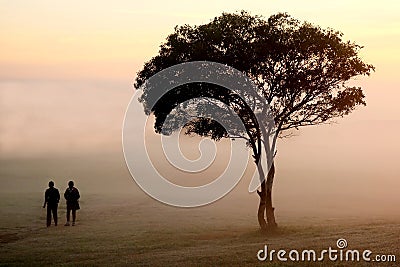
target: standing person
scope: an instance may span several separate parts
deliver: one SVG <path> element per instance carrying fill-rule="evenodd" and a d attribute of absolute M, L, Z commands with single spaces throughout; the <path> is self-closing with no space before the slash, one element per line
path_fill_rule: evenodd
<path fill-rule="evenodd" d="M 46 223 L 47 221 L 47 226 L 48 228 L 51 224 L 51 215 L 53 215 L 53 218 L 55 226 L 57 226 L 58 218 L 57 212 L 59 200 L 60 200 L 60 195 L 58 189 L 54 187 L 54 183 L 55 182 L 51 181 L 48 184 L 49 188 L 45 191 L 45 196 L 43 208 L 45 208 L 47 204 L 47 218 Z"/>
<path fill-rule="evenodd" d="M 69 226 L 70 224 L 70 214 L 72 210 L 72 226 L 76 225 L 75 224 L 76 218 L 76 210 L 80 210 L 79 201 L 80 195 L 78 189 L 74 187 L 74 183 L 73 181 L 69 181 L 68 183 L 68 187 L 65 192 L 64 195 L 67 205 L 67 221 L 65 225 L 65 226 Z"/>

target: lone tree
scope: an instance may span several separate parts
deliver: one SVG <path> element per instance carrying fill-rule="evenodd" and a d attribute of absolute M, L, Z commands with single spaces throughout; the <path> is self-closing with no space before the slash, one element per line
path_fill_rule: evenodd
<path fill-rule="evenodd" d="M 363 62 L 358 54 L 362 47 L 352 42 L 342 40 L 343 34 L 332 29 L 324 29 L 306 22 L 301 22 L 284 13 L 273 15 L 266 20 L 260 16 L 253 16 L 243 11 L 239 13 L 224 13 L 207 24 L 196 26 L 187 25 L 176 27 L 174 33 L 170 34 L 160 48 L 159 54 L 146 63 L 141 71 L 139 71 L 135 83 L 135 88 L 140 88 L 148 78 L 160 71 L 177 64 L 193 61 L 213 61 L 233 67 L 251 78 L 257 89 L 257 94 L 248 96 L 247 102 L 255 104 L 251 107 L 236 104 L 238 100 L 227 91 L 210 84 L 198 83 L 188 84 L 171 92 L 150 110 L 146 110 L 146 93 L 141 99 L 147 113 L 154 113 L 156 118 L 155 129 L 160 133 L 166 114 L 190 97 L 209 97 L 221 100 L 226 104 L 236 106 L 236 113 L 243 117 L 242 121 L 251 123 L 246 124 L 248 145 L 253 149 L 255 155 L 261 151 L 257 143 L 261 132 L 265 139 L 265 128 L 261 126 L 266 122 L 267 113 L 272 114 L 275 125 L 275 134 L 280 137 L 288 136 L 288 130 L 310 125 L 329 123 L 333 118 L 346 116 L 360 105 L 366 105 L 361 87 L 350 86 L 346 83 L 354 77 L 361 75 L 369 75 L 375 68 L 371 65 Z M 273 163 L 258 191 L 260 199 L 258 214 L 259 225 L 264 231 L 267 227 L 276 228 L 276 224 L 272 202 L 272 189 L 275 172 Z M 186 125 L 186 132 L 210 137 L 216 140 L 223 138 L 231 138 L 218 122 L 205 118 L 197 118 Z M 256 112 L 259 124 L 252 123 Z M 268 105 L 268 110 L 259 109 Z"/>

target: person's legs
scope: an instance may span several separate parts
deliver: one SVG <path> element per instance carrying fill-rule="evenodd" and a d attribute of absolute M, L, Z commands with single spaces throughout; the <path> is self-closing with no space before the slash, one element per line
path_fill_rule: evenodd
<path fill-rule="evenodd" d="M 58 220 L 58 216 L 57 212 L 58 206 L 59 205 L 55 204 L 52 209 L 54 224 L 55 222 L 55 226 L 57 226 Z"/>
<path fill-rule="evenodd" d="M 70 216 L 71 210 L 68 206 L 67 204 L 67 211 L 66 218 L 67 216 L 67 221 L 65 225 L 65 226 L 69 226 Z"/>
<path fill-rule="evenodd" d="M 51 207 L 48 203 L 47 205 L 47 213 L 46 224 L 48 228 L 51 224 Z"/>
<path fill-rule="evenodd" d="M 72 212 L 72 218 L 73 220 L 72 225 L 75 225 L 76 215 L 76 209 L 73 209 Z"/>

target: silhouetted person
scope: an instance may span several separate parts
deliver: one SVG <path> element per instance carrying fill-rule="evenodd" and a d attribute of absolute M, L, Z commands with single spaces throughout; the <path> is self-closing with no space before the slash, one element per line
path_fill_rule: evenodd
<path fill-rule="evenodd" d="M 76 218 L 76 210 L 80 210 L 79 201 L 80 195 L 78 189 L 74 187 L 74 183 L 73 181 L 69 181 L 68 183 L 68 187 L 65 192 L 64 195 L 67 205 L 67 221 L 65 225 L 65 226 L 69 226 L 70 224 L 70 214 L 72 210 L 72 226 L 76 225 L 75 224 Z"/>
<path fill-rule="evenodd" d="M 54 186 L 54 182 L 50 180 L 49 184 L 49 188 L 45 191 L 45 198 L 43 208 L 45 208 L 47 204 L 47 218 L 46 223 L 47 221 L 47 226 L 48 228 L 51 224 L 51 216 L 53 213 L 53 218 L 55 226 L 57 226 L 58 218 L 57 212 L 59 200 L 60 200 L 60 195 L 58 190 Z"/>

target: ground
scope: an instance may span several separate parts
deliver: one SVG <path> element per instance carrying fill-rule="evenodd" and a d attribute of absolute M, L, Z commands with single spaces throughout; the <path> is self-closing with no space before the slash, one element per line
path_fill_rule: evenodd
<path fill-rule="evenodd" d="M 318 251 L 330 247 L 336 248 L 336 239 L 345 238 L 350 248 L 361 250 L 367 249 L 380 254 L 395 254 L 400 259 L 399 241 L 400 233 L 400 220 L 392 219 L 384 219 L 362 220 L 358 218 L 317 218 L 303 217 L 297 218 L 286 216 L 278 217 L 281 222 L 278 232 L 261 234 L 256 224 L 254 211 L 243 211 L 240 207 L 240 201 L 234 203 L 238 210 L 220 205 L 216 205 L 199 209 L 179 209 L 166 206 L 146 197 L 139 199 L 128 195 L 119 197 L 91 195 L 85 197 L 81 204 L 82 208 L 78 213 L 78 221 L 76 226 L 65 227 L 65 204 L 60 205 L 60 226 L 45 228 L 45 210 L 41 208 L 37 195 L 11 195 L 3 194 L 1 201 L 2 219 L 0 241 L 0 266 L 41 266 L 48 265 L 71 266 L 111 265 L 118 266 L 130 265 L 137 266 L 298 266 L 299 263 L 259 262 L 255 254 L 267 244 L 272 249 L 296 249 L 300 251 L 304 249 L 314 249 Z M 303 263 L 299 265 L 307 266 L 375 266 L 375 264 L 363 262 L 355 263 L 326 261 L 321 263 Z M 395 263 L 386 263 L 379 266 L 396 266 Z"/>
<path fill-rule="evenodd" d="M 400 214 L 396 212 L 396 207 L 387 212 L 389 207 L 362 209 L 354 199 L 336 198 L 331 201 L 323 198 L 324 194 L 316 196 L 307 191 L 310 199 L 299 198 L 298 189 L 301 185 L 279 184 L 286 177 L 282 174 L 277 181 L 277 189 L 275 199 L 277 221 L 280 226 L 276 232 L 260 233 L 257 220 L 258 195 L 247 193 L 248 179 L 219 201 L 204 207 L 192 209 L 169 207 L 145 195 L 131 179 L 120 156 L 106 159 L 100 157 L 65 159 L 66 158 L 0 160 L 0 177 L 2 186 L 0 190 L 0 266 L 200 266 L 376 266 L 377 262 L 334 262 L 326 260 L 322 262 L 281 262 L 277 260 L 261 262 L 257 258 L 257 252 L 267 245 L 269 249 L 301 250 L 312 249 L 318 252 L 329 247 L 336 248 L 336 241 L 340 238 L 347 239 L 348 249 L 371 250 L 374 254 L 394 254 L 397 262 L 382 263 L 377 266 L 397 266 L 400 259 Z M 59 208 L 59 226 L 46 228 L 46 210 L 42 208 L 44 190 L 49 179 L 54 179 L 62 194 L 71 176 L 82 194 L 76 226 L 65 227 L 65 200 L 61 201 Z M 333 189 L 331 194 L 338 194 Z"/>

